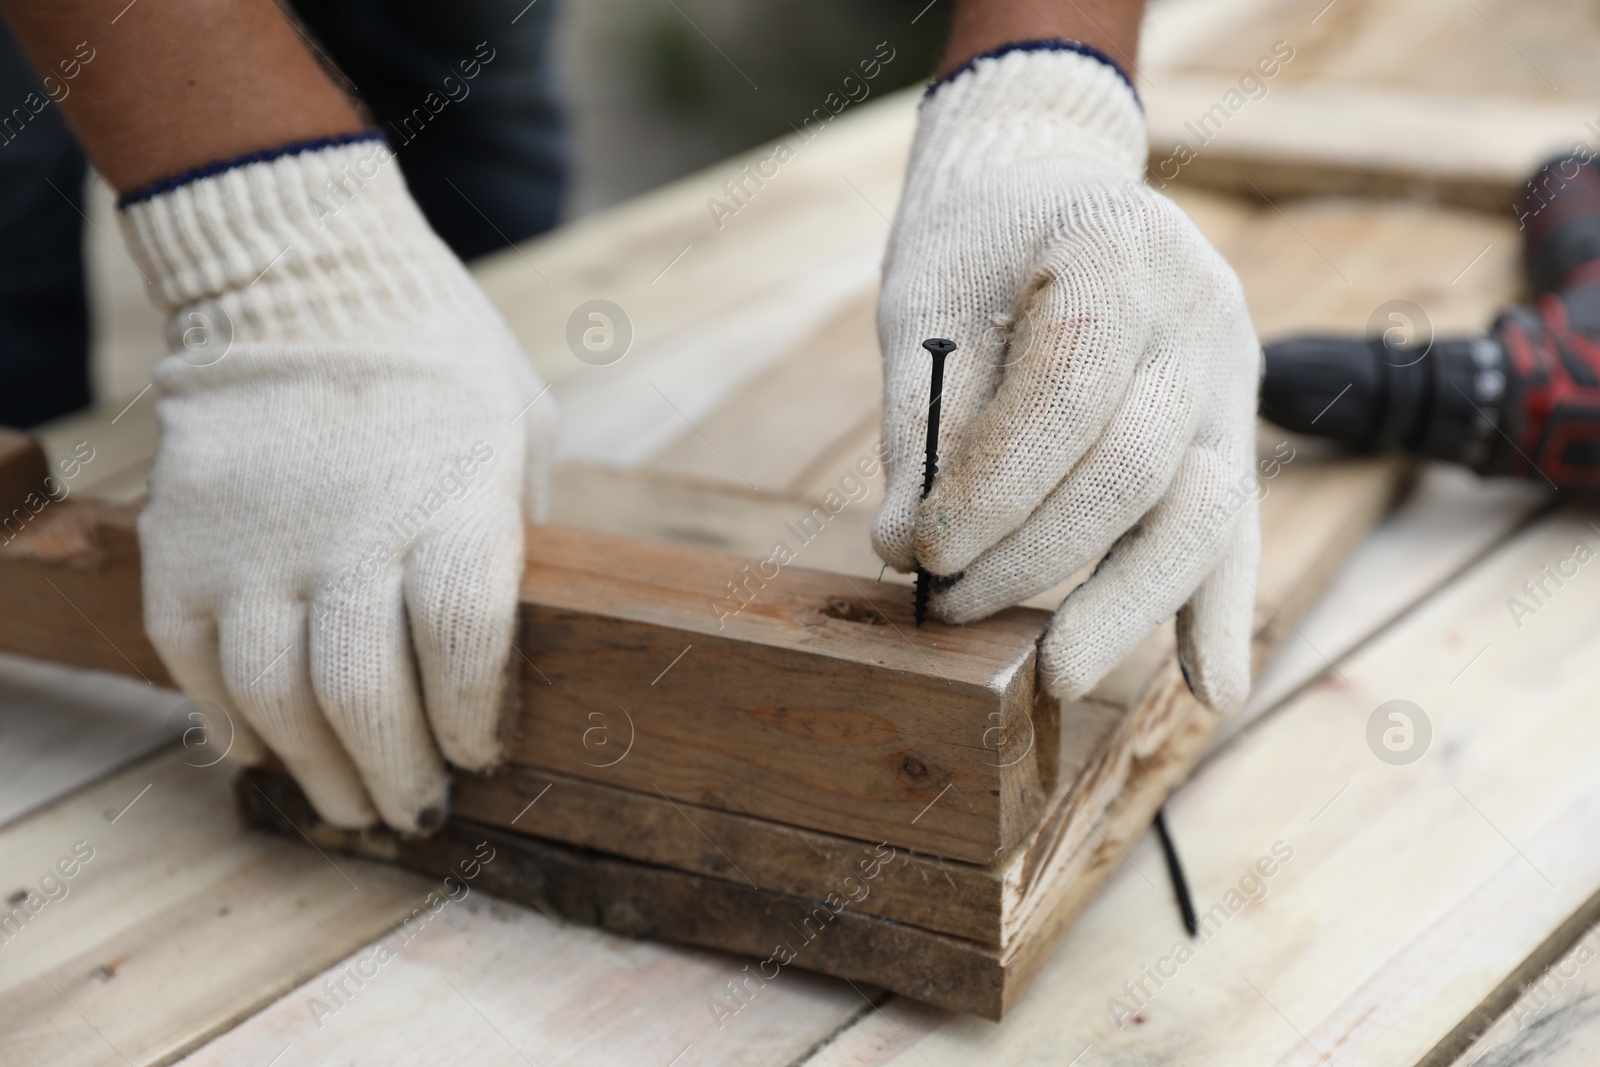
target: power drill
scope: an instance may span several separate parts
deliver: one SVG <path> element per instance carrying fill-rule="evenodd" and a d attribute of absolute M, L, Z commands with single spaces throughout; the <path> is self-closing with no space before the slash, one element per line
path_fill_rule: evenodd
<path fill-rule="evenodd" d="M 1534 175 L 1515 205 L 1524 231 L 1524 269 L 1533 304 L 1503 310 L 1485 336 L 1404 341 L 1391 334 L 1366 339 L 1302 336 L 1265 345 L 1260 414 L 1287 430 L 1338 439 L 1366 452 L 1400 448 L 1419 455 L 1460 463 L 1484 475 L 1503 474 L 1545 480 L 1560 488 L 1600 489 L 1600 165 L 1589 152 L 1550 160 Z"/>

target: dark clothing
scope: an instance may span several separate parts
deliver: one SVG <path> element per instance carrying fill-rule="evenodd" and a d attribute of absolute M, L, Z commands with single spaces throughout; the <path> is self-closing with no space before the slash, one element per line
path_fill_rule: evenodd
<path fill-rule="evenodd" d="M 411 191 L 437 233 L 465 260 L 542 232 L 556 223 L 564 188 L 566 164 L 562 126 L 546 56 L 556 0 L 463 0 L 447 5 L 421 0 L 298 0 L 294 6 L 321 59 L 364 104 L 393 147 Z M 83 241 L 101 239 L 85 229 L 82 213 L 86 159 L 10 32 L 0 23 L 0 425 L 28 427 L 89 405 L 88 312 L 84 286 Z"/>

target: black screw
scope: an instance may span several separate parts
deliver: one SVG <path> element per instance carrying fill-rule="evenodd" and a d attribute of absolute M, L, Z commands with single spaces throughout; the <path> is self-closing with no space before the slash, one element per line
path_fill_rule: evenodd
<path fill-rule="evenodd" d="M 945 358 L 958 348 L 955 342 L 941 338 L 929 338 L 922 343 L 932 357 L 932 367 L 925 456 L 924 478 L 921 495 L 924 500 L 929 493 L 936 476 L 938 465 L 938 441 Z M 919 628 L 925 620 L 930 591 L 929 586 L 932 577 L 919 565 L 916 572 L 915 603 L 915 623 Z"/>

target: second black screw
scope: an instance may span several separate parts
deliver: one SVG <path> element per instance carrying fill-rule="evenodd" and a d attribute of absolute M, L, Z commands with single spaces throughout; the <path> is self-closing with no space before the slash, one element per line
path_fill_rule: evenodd
<path fill-rule="evenodd" d="M 958 348 L 955 342 L 942 338 L 929 338 L 922 343 L 932 358 L 932 365 L 925 456 L 924 477 L 921 496 L 924 500 L 931 490 L 938 468 L 938 440 L 945 359 Z M 925 620 L 930 593 L 931 575 L 919 564 L 916 571 L 915 605 L 915 622 L 919 628 Z"/>

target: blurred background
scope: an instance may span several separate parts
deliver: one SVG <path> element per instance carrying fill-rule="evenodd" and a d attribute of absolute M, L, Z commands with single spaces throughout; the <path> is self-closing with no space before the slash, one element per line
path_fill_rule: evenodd
<path fill-rule="evenodd" d="M 844 85 L 886 40 L 893 56 L 865 86 L 870 100 L 926 80 L 939 58 L 952 5 L 934 0 L 883 0 L 867 5 L 840 0 L 533 0 L 481 0 L 452 9 L 446 20 L 426 0 L 302 0 L 292 5 L 324 56 L 361 89 L 399 155 L 413 191 L 437 228 L 467 258 L 534 234 L 541 227 L 579 218 L 792 132 Z M 80 235 L 88 293 L 89 379 L 94 408 L 118 410 L 148 386 L 150 369 L 168 350 L 162 322 L 120 238 L 111 191 L 90 172 L 82 208 L 89 225 L 80 227 L 73 208 L 32 175 L 40 166 L 19 156 L 21 148 L 53 160 L 55 177 L 71 186 L 71 145 L 54 107 L 4 156 L 8 227 L 24 227 L 41 212 L 61 217 L 32 236 L 50 246 L 60 231 Z M 552 155 L 543 118 L 552 99 L 559 116 L 566 182 L 555 207 L 520 211 L 512 165 L 495 174 L 494 162 Z M 446 105 L 412 145 L 397 124 L 484 37 L 496 55 L 460 102 Z M 19 279 L 8 288 L 8 335 L 55 334 L 54 348 L 71 348 L 40 302 L 38 279 Z M 533 132 L 498 132 L 498 145 L 462 144 L 458 120 L 496 110 Z M 19 52 L 7 56 L 9 94 L 20 99 L 36 81 Z M 77 433 L 75 415 L 49 423 L 47 440 Z M 26 427 L 78 406 L 70 399 L 34 417 L 9 420 Z M 469 235 L 463 242 L 435 212 L 442 206 Z M 446 180 L 470 190 L 473 210 L 465 208 Z M 155 432 L 147 418 L 126 431 L 137 436 Z M 492 158 L 508 141 L 513 145 L 505 159 Z M 488 171 L 481 190 L 469 183 Z M 542 65 L 530 58 L 545 49 Z"/>
<path fill-rule="evenodd" d="M 572 176 L 565 218 L 593 211 L 787 133 L 825 99 L 882 40 L 891 40 L 897 56 L 871 84 L 873 97 L 927 79 L 940 56 L 952 4 L 926 0 L 764 0 L 587 0 L 557 7 L 554 41 L 557 82 L 569 112 Z"/>

